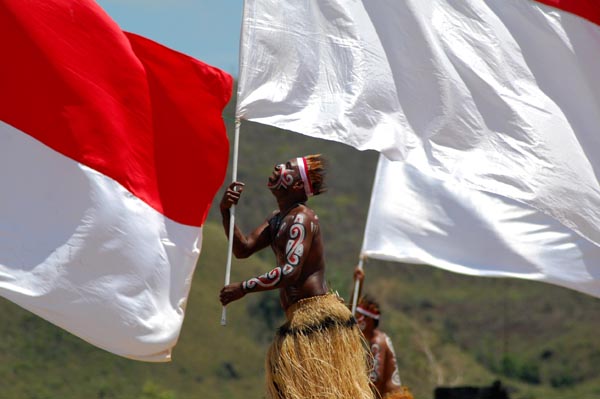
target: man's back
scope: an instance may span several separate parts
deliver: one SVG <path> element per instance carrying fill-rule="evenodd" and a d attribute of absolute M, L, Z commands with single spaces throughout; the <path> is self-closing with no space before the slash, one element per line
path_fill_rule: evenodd
<path fill-rule="evenodd" d="M 379 329 L 375 329 L 372 337 L 369 342 L 373 359 L 373 366 L 370 377 L 372 382 L 380 393 L 393 391 L 401 387 L 401 383 L 397 367 L 395 353 L 389 336 Z"/>

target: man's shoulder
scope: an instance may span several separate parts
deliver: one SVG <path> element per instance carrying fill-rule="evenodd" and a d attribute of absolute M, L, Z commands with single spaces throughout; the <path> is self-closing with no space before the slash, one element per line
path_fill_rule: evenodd
<path fill-rule="evenodd" d="M 307 221 L 318 222 L 318 217 L 314 210 L 310 208 L 305 205 L 301 205 L 293 212 L 291 212 L 293 219 L 299 222 L 303 222 Z"/>
<path fill-rule="evenodd" d="M 379 329 L 375 329 L 373 335 L 373 341 L 377 342 L 378 344 L 387 346 L 387 344 L 389 340 L 389 336 L 385 333 Z"/>
<path fill-rule="evenodd" d="M 395 356 L 395 350 L 391 339 L 389 335 L 388 335 L 382 331 L 378 330 L 380 335 L 380 345 L 388 350 Z"/>
<path fill-rule="evenodd" d="M 290 235 L 295 226 L 302 226 L 302 230 L 307 234 L 316 234 L 320 231 L 320 227 L 318 217 L 313 210 L 303 205 L 288 214 L 289 219 L 286 220 L 286 229 L 289 229 Z"/>

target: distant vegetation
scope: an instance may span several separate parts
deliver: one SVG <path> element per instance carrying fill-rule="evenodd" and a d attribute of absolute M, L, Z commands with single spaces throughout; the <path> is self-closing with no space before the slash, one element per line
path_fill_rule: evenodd
<path fill-rule="evenodd" d="M 489 385 L 496 379 L 508 386 L 512 399 L 600 399 L 600 300 L 558 287 L 514 279 L 483 279 L 449 273 L 432 267 L 367 261 L 366 290 L 381 300 L 384 312 L 382 327 L 392 337 L 397 353 L 403 382 L 411 387 L 418 399 L 432 399 L 435 386 Z M 0 399 L 86 399 L 99 398 L 138 399 L 262 399 L 264 353 L 275 328 L 283 318 L 275 293 L 251 295 L 229 306 L 228 327 L 219 326 L 220 308 L 217 298 L 224 276 L 226 241 L 214 206 L 204 231 L 203 249 L 193 283 L 181 336 L 170 364 L 146 364 L 117 357 L 96 348 L 0 298 Z M 331 287 L 347 298 L 351 285 L 351 275 L 358 258 L 378 153 L 362 153 L 343 145 L 310 138 L 251 123 L 242 124 L 239 178 L 247 184 L 237 215 L 240 226 L 247 231 L 262 221 L 276 206 L 264 185 L 274 163 L 307 153 L 323 153 L 330 159 L 329 192 L 310 201 L 321 217 L 328 261 L 328 279 Z M 267 250 L 252 259 L 234 262 L 233 279 L 238 280 L 273 268 L 273 256 Z M 224 115 L 232 132 L 233 102 Z"/>

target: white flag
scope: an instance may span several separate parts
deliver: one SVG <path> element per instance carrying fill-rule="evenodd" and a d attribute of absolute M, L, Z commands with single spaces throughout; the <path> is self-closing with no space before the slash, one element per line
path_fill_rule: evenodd
<path fill-rule="evenodd" d="M 280 3 L 272 0 L 246 0 L 243 34 L 238 114 L 243 118 L 314 136 L 343 142 L 361 149 L 377 149 L 391 159 L 428 164 L 432 175 L 470 190 L 479 190 L 527 205 L 593 242 L 600 243 L 600 95 L 600 4 L 591 1 L 521 0 L 428 0 L 317 0 Z"/>
<path fill-rule="evenodd" d="M 427 165 L 392 162 L 380 155 L 364 237 L 363 253 L 370 258 L 431 265 L 455 272 L 479 276 L 513 277 L 548 282 L 600 297 L 600 247 L 543 213 L 522 203 L 491 193 L 466 188 L 455 182 L 436 179 Z"/>

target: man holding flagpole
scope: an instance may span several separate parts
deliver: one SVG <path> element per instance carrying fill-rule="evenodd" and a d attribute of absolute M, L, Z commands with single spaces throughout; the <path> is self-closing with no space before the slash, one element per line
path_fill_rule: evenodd
<path fill-rule="evenodd" d="M 379 328 L 379 323 L 381 316 L 380 305 L 375 299 L 368 295 L 361 296 L 362 286 L 364 279 L 364 272 L 361 268 L 356 267 L 354 273 L 354 279 L 359 282 L 359 295 L 360 299 L 356 308 L 356 317 L 359 327 L 365 338 L 371 351 L 372 361 L 369 377 L 374 386 L 377 391 L 377 397 L 385 399 L 413 399 L 412 394 L 406 385 L 402 385 L 399 373 L 396 358 L 396 354 L 392 342 L 389 336 Z"/>
<path fill-rule="evenodd" d="M 282 308 L 286 312 L 287 322 L 279 328 L 267 356 L 266 367 L 267 390 L 270 398 L 277 399 L 367 399 L 373 397 L 368 377 L 367 364 L 368 353 L 362 344 L 360 332 L 352 315 L 337 295 L 329 293 L 325 279 L 325 267 L 323 246 L 318 216 L 305 204 L 309 196 L 322 194 L 326 189 L 324 184 L 325 168 L 323 159 L 319 154 L 292 159 L 285 163 L 276 165 L 267 185 L 277 200 L 279 211 L 246 236 L 234 225 L 233 254 L 238 258 L 245 258 L 270 245 L 277 259 L 277 266 L 263 275 L 223 287 L 220 294 L 220 301 L 224 306 L 250 293 L 279 289 Z M 243 190 L 243 182 L 233 182 L 225 192 L 220 207 L 226 234 L 229 230 L 231 206 L 237 204 Z"/>

